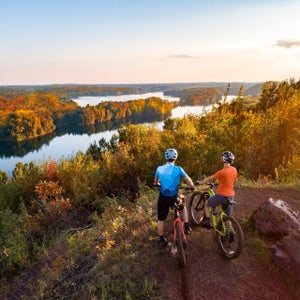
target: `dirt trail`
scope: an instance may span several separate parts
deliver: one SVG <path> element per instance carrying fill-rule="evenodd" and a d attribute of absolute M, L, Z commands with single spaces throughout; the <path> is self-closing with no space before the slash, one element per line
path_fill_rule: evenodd
<path fill-rule="evenodd" d="M 180 299 L 187 300 L 210 299 L 218 300 L 235 299 L 270 299 L 293 300 L 300 299 L 300 284 L 291 279 L 268 259 L 260 259 L 250 247 L 247 243 L 247 232 L 244 232 L 245 236 L 245 246 L 242 253 L 237 259 L 231 260 L 226 259 L 220 256 L 217 249 L 217 245 L 213 231 L 194 226 L 192 234 L 188 236 L 189 244 L 187 251 L 188 261 L 188 267 L 183 270 L 179 268 L 176 259 L 170 255 L 166 249 L 161 249 L 161 257 L 157 263 L 156 274 L 157 281 L 163 284 L 163 299 Z M 234 209 L 234 216 L 240 221 L 247 219 L 257 207 L 269 198 L 284 200 L 296 209 L 300 210 L 300 201 L 298 192 L 293 190 L 285 190 L 238 188 L 236 196 L 238 203 Z"/>
<path fill-rule="evenodd" d="M 152 257 L 153 266 L 150 275 L 156 279 L 158 283 L 162 285 L 162 300 L 200 300 L 204 299 L 223 300 L 254 300 L 280 300 L 300 300 L 300 283 L 288 277 L 286 273 L 275 266 L 271 260 L 267 258 L 261 259 L 247 243 L 247 231 L 244 230 L 245 240 L 245 246 L 241 254 L 237 259 L 231 260 L 225 259 L 218 253 L 216 240 L 213 231 L 198 227 L 193 227 L 193 232 L 188 237 L 188 247 L 186 251 L 188 258 L 188 267 L 180 269 L 177 261 L 166 249 L 160 249 L 160 256 L 155 252 Z M 251 214 L 265 201 L 269 198 L 284 200 L 294 208 L 300 211 L 300 196 L 297 190 L 287 190 L 236 188 L 236 199 L 238 203 L 234 209 L 234 216 L 241 222 L 248 219 Z M 11 295 L 8 299 L 20 299 L 27 294 L 23 287 L 29 282 L 34 282 L 39 275 L 39 269 L 36 268 L 17 282 Z M 166 227 L 167 231 L 171 229 L 171 221 Z M 172 232 L 167 232 L 170 236 Z"/>

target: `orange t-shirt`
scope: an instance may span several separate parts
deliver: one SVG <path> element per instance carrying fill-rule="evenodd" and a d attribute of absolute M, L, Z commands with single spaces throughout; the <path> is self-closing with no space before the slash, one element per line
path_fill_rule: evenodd
<path fill-rule="evenodd" d="M 233 186 L 237 178 L 237 169 L 231 166 L 223 166 L 225 167 L 221 170 L 217 171 L 213 176 L 216 180 L 217 178 L 218 182 L 217 194 L 224 196 L 234 196 L 235 192 L 233 188 Z"/>

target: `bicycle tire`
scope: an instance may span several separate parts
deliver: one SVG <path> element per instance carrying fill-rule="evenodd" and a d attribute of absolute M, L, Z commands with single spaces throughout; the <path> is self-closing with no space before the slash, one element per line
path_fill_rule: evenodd
<path fill-rule="evenodd" d="M 241 254 L 244 242 L 244 237 L 242 229 L 240 225 L 236 219 L 230 216 L 226 216 L 224 217 L 223 218 L 223 222 L 230 222 L 230 232 L 223 236 L 218 233 L 217 234 L 217 238 L 218 248 L 223 256 L 229 259 L 235 259 Z"/>
<path fill-rule="evenodd" d="M 205 201 L 205 200 L 207 197 L 208 193 L 204 192 L 203 194 L 201 191 L 196 191 L 198 192 L 193 193 L 190 200 L 189 207 L 190 215 L 193 225 L 199 226 L 200 225 L 203 218 L 203 214 L 202 211 L 204 207 Z"/>
<path fill-rule="evenodd" d="M 179 260 L 179 264 L 182 268 L 183 267 L 187 266 L 187 259 L 186 254 L 184 249 L 182 231 L 182 225 L 180 222 L 176 222 L 175 226 L 176 234 L 176 242 L 178 253 Z"/>

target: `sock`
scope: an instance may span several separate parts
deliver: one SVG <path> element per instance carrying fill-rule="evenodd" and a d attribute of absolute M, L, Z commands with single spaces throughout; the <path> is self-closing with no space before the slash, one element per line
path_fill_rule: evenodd
<path fill-rule="evenodd" d="M 184 226 L 185 228 L 189 228 L 189 222 L 184 222 Z"/>
<path fill-rule="evenodd" d="M 210 217 L 207 217 L 206 220 L 206 224 L 210 226 L 211 226 Z"/>

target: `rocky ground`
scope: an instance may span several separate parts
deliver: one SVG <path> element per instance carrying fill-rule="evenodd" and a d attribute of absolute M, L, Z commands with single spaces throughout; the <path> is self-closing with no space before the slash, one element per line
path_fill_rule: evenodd
<path fill-rule="evenodd" d="M 187 251 L 188 259 L 188 266 L 183 269 L 179 268 L 176 259 L 165 249 L 161 249 L 161 256 L 156 263 L 154 276 L 163 286 L 163 299 L 182 299 L 186 300 L 209 299 L 258 299 L 287 300 L 300 299 L 300 283 L 291 278 L 288 274 L 273 263 L 269 248 L 276 240 L 265 237 L 263 243 L 256 248 L 251 227 L 245 223 L 254 211 L 265 201 L 269 198 L 285 200 L 292 208 L 300 210 L 300 196 L 297 190 L 280 190 L 265 188 L 236 188 L 236 199 L 238 203 L 234 208 L 234 215 L 244 227 L 245 245 L 242 254 L 234 260 L 225 259 L 218 253 L 216 241 L 213 231 L 193 226 L 193 232 L 188 236 L 189 244 Z M 260 254 L 262 248 L 267 249 Z"/>
<path fill-rule="evenodd" d="M 245 244 L 241 255 L 233 260 L 224 259 L 218 252 L 216 240 L 213 231 L 198 227 L 193 227 L 193 231 L 188 237 L 188 247 L 186 251 L 188 258 L 188 267 L 179 269 L 178 262 L 165 247 L 159 250 L 159 255 L 152 253 L 153 268 L 150 275 L 162 285 L 163 300 L 195 300 L 208 299 L 221 300 L 234 299 L 283 300 L 300 300 L 300 282 L 293 279 L 283 270 L 274 264 L 269 247 L 278 240 L 267 237 L 255 237 L 252 228 L 247 221 L 256 209 L 269 198 L 285 200 L 292 208 L 300 211 L 300 196 L 298 191 L 289 189 L 280 190 L 268 188 L 251 188 L 241 187 L 236 189 L 236 198 L 237 204 L 234 208 L 234 215 L 243 226 L 245 238 Z M 28 282 L 34 282 L 38 277 L 43 264 L 40 264 L 39 269 L 35 268 L 13 284 L 14 288 L 8 295 L 7 299 L 11 300 L 24 299 L 33 299 L 26 296 Z M 171 219 L 166 227 L 170 239 L 171 237 Z"/>

